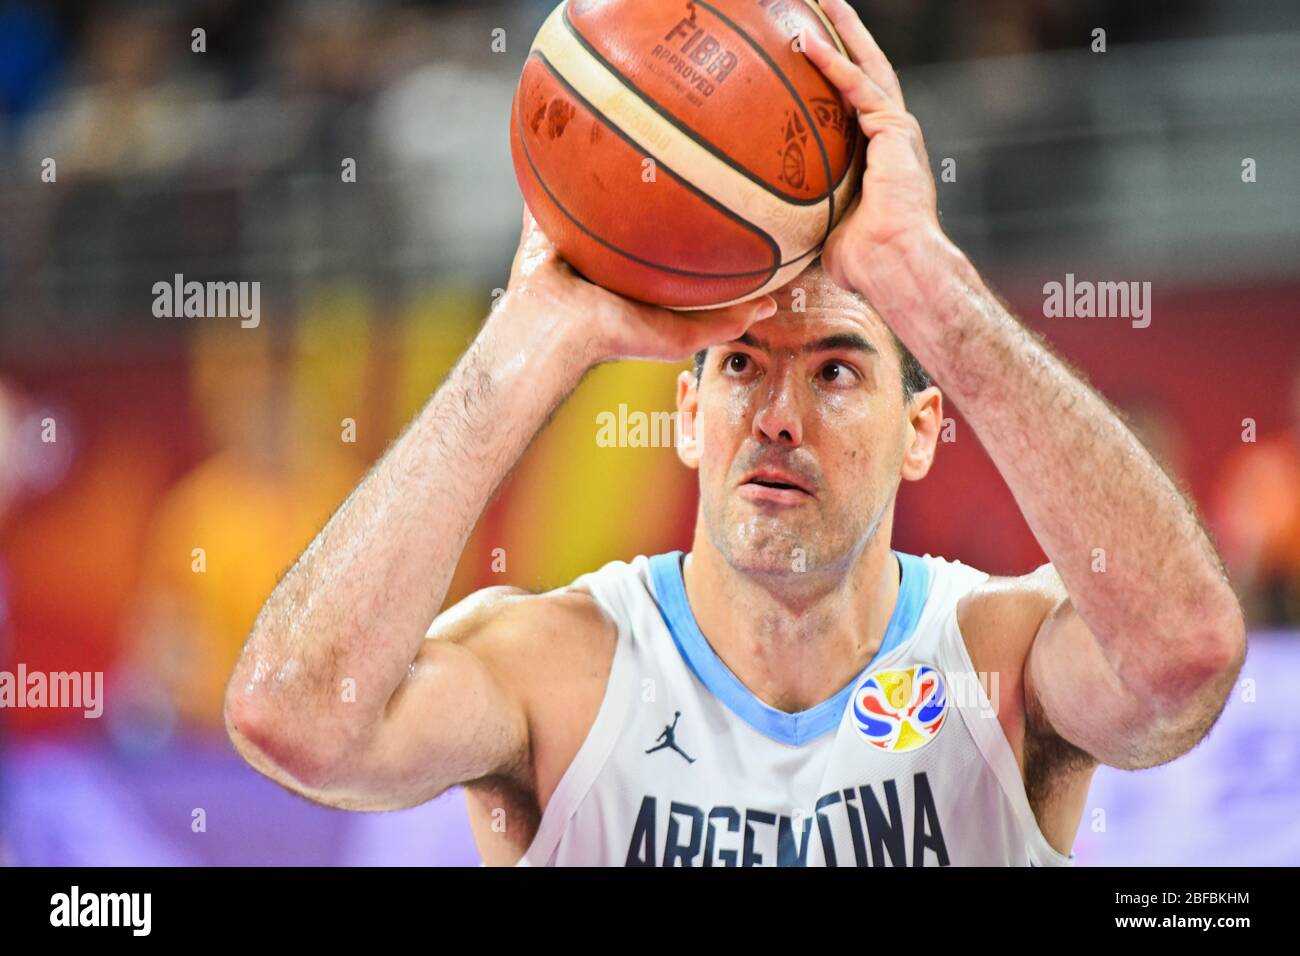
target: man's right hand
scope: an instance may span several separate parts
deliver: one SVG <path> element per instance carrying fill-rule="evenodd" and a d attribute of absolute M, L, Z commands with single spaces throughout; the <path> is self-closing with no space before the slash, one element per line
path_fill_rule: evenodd
<path fill-rule="evenodd" d="M 742 303 L 718 309 L 681 312 L 631 300 L 594 284 L 579 276 L 563 259 L 525 205 L 523 213 L 523 228 L 505 299 L 525 300 L 583 331 L 578 337 L 587 347 L 586 358 L 591 365 L 618 359 L 681 361 L 708 346 L 738 338 L 754 323 L 775 313 L 776 301 L 768 294 Z"/>

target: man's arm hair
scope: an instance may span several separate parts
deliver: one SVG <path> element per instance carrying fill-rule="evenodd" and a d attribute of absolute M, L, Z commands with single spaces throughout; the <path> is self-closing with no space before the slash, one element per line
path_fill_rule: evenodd
<path fill-rule="evenodd" d="M 587 592 L 570 589 L 534 594 L 515 587 L 499 586 L 476 591 L 437 617 L 364 746 L 356 747 L 325 776 L 304 782 L 286 768 L 293 765 L 292 754 L 268 753 L 294 744 L 277 734 L 253 738 L 232 727 L 232 738 L 249 763 L 287 788 L 315 802 L 342 809 L 374 811 L 402 809 L 426 802 L 453 786 L 489 777 L 504 777 L 530 793 L 536 788 L 532 758 L 535 715 L 528 690 L 540 684 L 561 689 L 568 675 L 579 673 L 583 665 L 607 666 L 612 655 L 614 629 Z"/>
<path fill-rule="evenodd" d="M 586 371 L 582 348 L 544 306 L 507 294 L 440 388 L 345 501 L 274 590 L 254 624 L 226 691 L 226 723 L 233 740 L 254 766 L 304 793 L 327 793 L 351 775 L 360 760 L 402 750 L 400 741 L 388 732 L 417 671 L 421 685 L 442 687 L 428 719 L 449 723 L 448 735 L 433 740 L 448 753 L 427 755 L 435 765 L 425 785 L 497 769 L 495 763 L 515 759 L 522 744 L 519 710 L 489 668 L 456 642 L 430 647 L 424 637 L 444 600 L 467 539 L 488 501 L 555 407 L 571 392 Z M 486 728 L 466 719 L 488 721 Z"/>
<path fill-rule="evenodd" d="M 897 300 L 874 303 L 961 410 L 1004 479 L 1050 563 L 1046 570 L 1061 598 L 1038 632 L 1027 657 L 1027 693 L 1035 693 L 1044 715 L 1061 736 L 1103 762 L 1122 767 L 1149 766 L 1183 752 L 1208 730 L 1239 670 L 1246 648 L 1241 608 L 1193 506 L 1102 396 L 1009 311 L 956 248 L 946 241 L 909 260 L 913 273 Z"/>

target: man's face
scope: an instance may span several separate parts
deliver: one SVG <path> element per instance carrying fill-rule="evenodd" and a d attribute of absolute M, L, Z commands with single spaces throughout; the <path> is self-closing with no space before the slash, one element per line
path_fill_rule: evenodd
<path fill-rule="evenodd" d="M 777 293 L 778 313 L 756 324 L 740 339 L 709 348 L 698 388 L 692 372 L 683 373 L 678 390 L 679 410 L 694 417 L 702 442 L 699 454 L 682 458 L 699 471 L 702 514 L 711 541 L 732 567 L 746 574 L 774 578 L 809 572 L 847 573 L 891 506 L 900 478 L 918 479 L 928 470 L 941 417 L 938 390 L 928 389 L 908 402 L 903 393 L 900 358 L 888 327 L 860 299 L 840 289 L 815 266 Z"/>

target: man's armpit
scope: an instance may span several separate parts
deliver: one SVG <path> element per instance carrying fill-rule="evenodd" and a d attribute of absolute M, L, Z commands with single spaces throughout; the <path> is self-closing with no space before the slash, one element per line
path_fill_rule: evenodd
<path fill-rule="evenodd" d="M 1051 725 L 1030 681 L 1026 681 L 1024 693 L 1025 703 L 1025 727 L 1023 749 L 1025 789 L 1031 806 L 1036 808 L 1053 795 L 1069 779 L 1094 769 L 1100 762 L 1084 750 L 1061 736 Z"/>

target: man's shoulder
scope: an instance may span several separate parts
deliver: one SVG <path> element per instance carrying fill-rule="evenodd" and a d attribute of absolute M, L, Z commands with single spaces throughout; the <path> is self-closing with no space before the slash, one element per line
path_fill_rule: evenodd
<path fill-rule="evenodd" d="M 916 562 L 924 568 L 932 583 L 939 581 L 951 582 L 957 586 L 966 589 L 976 586 L 992 576 L 989 573 L 960 560 L 926 552 L 915 554 L 897 551 L 901 559 Z"/>
<path fill-rule="evenodd" d="M 625 617 L 641 590 L 650 588 L 650 556 L 639 554 L 627 560 L 612 559 L 558 586 L 541 592 L 504 584 L 476 590 L 438 616 L 428 636 L 459 642 L 506 670 L 539 677 L 554 669 L 551 662 L 576 656 L 601 663 L 600 671 L 607 674 L 621 620 Z"/>
<path fill-rule="evenodd" d="M 998 642 L 1007 650 L 1023 658 L 1043 621 L 1052 610 L 1067 594 L 1052 564 L 1043 564 L 1029 573 L 1021 575 L 996 575 L 979 572 L 979 578 L 969 578 L 970 586 L 962 596 L 957 606 L 958 620 L 968 644 L 987 638 Z"/>
<path fill-rule="evenodd" d="M 440 614 L 427 637 L 461 643 L 476 651 L 494 650 L 513 654 L 532 649 L 552 649 L 575 640 L 597 639 L 612 632 L 613 625 L 592 593 L 580 578 L 568 584 L 548 591 L 535 592 L 518 586 L 499 585 L 477 590 Z"/>
<path fill-rule="evenodd" d="M 1044 565 L 1027 574 L 1015 576 L 986 575 L 967 590 L 955 605 L 959 632 L 977 672 L 998 674 L 1001 700 L 995 702 L 1005 730 L 1017 753 L 1023 728 L 1023 673 L 1030 649 L 1044 621 L 1065 593 L 1059 579 L 1051 565 Z"/>
<path fill-rule="evenodd" d="M 548 687 L 566 686 L 572 689 L 586 680 L 603 687 L 612 663 L 617 627 L 590 592 L 572 584 L 540 593 L 514 586 L 493 586 L 473 592 L 437 616 L 425 639 L 451 642 L 463 646 L 490 670 L 502 689 L 534 713 L 539 693 Z"/>

